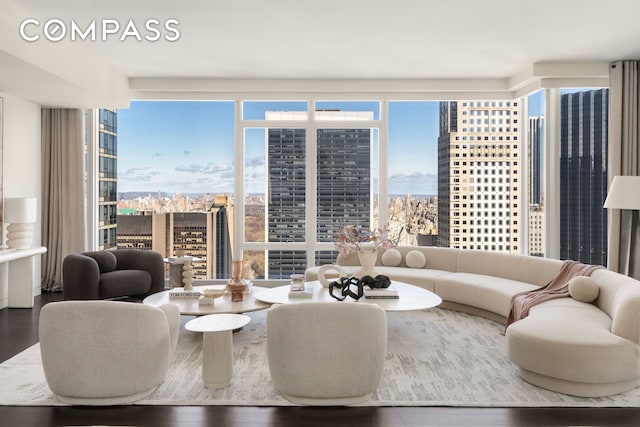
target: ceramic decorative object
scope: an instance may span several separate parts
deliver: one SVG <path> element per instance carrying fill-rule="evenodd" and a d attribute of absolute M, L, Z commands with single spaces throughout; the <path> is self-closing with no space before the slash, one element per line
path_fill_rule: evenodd
<path fill-rule="evenodd" d="M 377 258 L 378 253 L 377 248 L 373 247 L 371 248 L 363 248 L 359 249 L 356 253 L 358 257 L 361 267 L 353 276 L 359 278 L 369 275 L 368 276 L 374 277 L 378 274 L 374 268 Z"/>
<path fill-rule="evenodd" d="M 241 260 L 239 261 L 232 261 L 232 272 L 231 277 L 227 283 L 227 288 L 231 294 L 232 301 L 243 301 L 243 295 L 248 286 L 243 277 L 243 261 Z"/>
<path fill-rule="evenodd" d="M 378 254 L 378 249 L 382 249 L 386 250 L 397 245 L 399 241 L 402 228 L 394 238 L 390 238 L 386 229 L 377 228 L 371 230 L 358 226 L 346 226 L 342 225 L 339 230 L 335 244 L 335 246 L 340 252 L 339 256 L 345 257 L 352 252 L 356 252 L 362 268 L 355 273 L 353 277 L 360 278 L 368 275 L 374 277 L 378 274 L 374 268 Z"/>
<path fill-rule="evenodd" d="M 328 264 L 320 267 L 317 274 L 319 281 L 323 287 L 328 288 L 331 282 L 338 278 L 348 276 L 347 272 L 341 266 L 337 265 Z M 331 278 L 327 277 L 328 273 L 333 273 Z"/>
<path fill-rule="evenodd" d="M 215 304 L 215 299 L 220 297 L 225 294 L 225 289 L 205 289 L 203 292 L 204 295 L 199 298 L 199 305 L 206 305 L 211 306 Z"/>
<path fill-rule="evenodd" d="M 187 291 L 193 290 L 192 281 L 193 283 L 193 267 L 191 264 L 191 260 L 187 258 L 184 262 L 182 275 L 183 277 L 183 282 L 184 290 Z"/>

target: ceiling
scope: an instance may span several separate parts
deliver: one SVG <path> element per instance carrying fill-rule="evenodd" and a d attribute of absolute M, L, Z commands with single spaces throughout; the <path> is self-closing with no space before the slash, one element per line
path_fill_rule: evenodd
<path fill-rule="evenodd" d="M 367 90 L 387 87 L 393 90 L 473 88 L 475 84 L 495 91 L 511 91 L 537 77 L 604 77 L 609 61 L 640 58 L 640 1 L 538 0 L 531 2 L 508 0 L 389 0 L 189 0 L 184 2 L 160 0 L 0 0 L 0 92 L 14 94 L 42 103 L 120 102 L 142 92 L 214 92 L 228 87 L 236 91 L 246 87 L 261 89 L 267 81 L 285 85 L 302 81 L 301 89 L 308 90 L 321 82 L 332 90 L 351 86 Z M 67 36 L 57 43 L 44 38 L 44 25 L 52 18 L 60 19 L 67 28 Z M 71 20 L 83 30 L 95 19 L 97 40 L 69 40 Z M 145 41 L 145 23 L 152 17 L 160 22 L 161 38 L 157 41 Z M 113 19 L 121 25 L 120 31 L 102 41 L 101 23 Z M 40 35 L 37 41 L 29 42 L 20 37 L 19 27 L 26 18 L 36 18 L 40 24 L 26 26 L 28 36 Z M 179 38 L 171 43 L 162 37 L 175 35 L 161 27 L 169 19 L 176 19 Z M 143 41 L 132 34 L 123 41 L 119 39 L 131 19 Z"/>

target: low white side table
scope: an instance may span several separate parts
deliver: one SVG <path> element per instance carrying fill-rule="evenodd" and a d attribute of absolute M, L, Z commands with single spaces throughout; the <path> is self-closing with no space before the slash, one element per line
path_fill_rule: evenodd
<path fill-rule="evenodd" d="M 195 332 L 203 332 L 202 378 L 205 386 L 209 388 L 222 388 L 228 386 L 231 382 L 233 367 L 233 330 L 241 328 L 248 324 L 252 318 L 245 315 L 237 314 L 213 314 L 211 315 L 201 316 L 186 323 L 185 328 L 190 331 Z"/>
<path fill-rule="evenodd" d="M 0 249 L 0 308 L 10 307 L 21 308 L 32 308 L 34 305 L 34 297 L 37 291 L 40 287 L 40 277 L 36 277 L 35 268 L 35 257 L 47 252 L 47 248 L 43 247 L 34 247 L 25 249 Z"/>

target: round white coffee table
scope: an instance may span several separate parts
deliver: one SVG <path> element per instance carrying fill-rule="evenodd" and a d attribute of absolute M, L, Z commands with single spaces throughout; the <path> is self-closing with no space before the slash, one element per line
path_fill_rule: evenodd
<path fill-rule="evenodd" d="M 386 311 L 402 311 L 421 310 L 436 307 L 442 303 L 442 299 L 434 293 L 420 287 L 402 282 L 396 281 L 392 281 L 391 286 L 397 290 L 399 298 L 395 299 L 368 299 L 363 297 L 358 300 L 360 302 L 370 303 L 378 305 Z M 280 304 L 314 302 L 322 301 L 329 302 L 338 302 L 330 294 L 328 288 L 324 288 L 318 281 L 305 282 L 305 287 L 313 287 L 313 292 L 312 297 L 308 298 L 299 297 L 294 299 L 289 297 L 290 286 L 286 285 L 264 290 L 256 293 L 255 298 L 260 301 L 271 304 Z M 354 301 L 349 296 L 345 301 Z"/>
<path fill-rule="evenodd" d="M 196 318 L 186 323 L 185 329 L 194 332 L 203 332 L 202 378 L 205 386 L 209 388 L 222 388 L 228 386 L 231 382 L 233 367 L 233 330 L 241 328 L 248 324 L 252 318 L 245 315 L 235 314 L 213 314 Z"/>
<path fill-rule="evenodd" d="M 266 289 L 264 288 L 253 286 L 252 293 L 243 295 L 243 301 L 235 302 L 231 300 L 231 295 L 228 293 L 216 299 L 213 305 L 199 305 L 199 298 L 169 298 L 169 291 L 164 291 L 153 294 L 147 297 L 142 301 L 145 305 L 158 306 L 170 303 L 176 305 L 182 315 L 194 315 L 198 316 L 211 314 L 232 313 L 245 313 L 269 308 L 270 304 L 255 299 L 256 294 Z M 194 290 L 215 289 L 222 289 L 225 285 L 206 285 L 202 286 L 194 286 Z"/>

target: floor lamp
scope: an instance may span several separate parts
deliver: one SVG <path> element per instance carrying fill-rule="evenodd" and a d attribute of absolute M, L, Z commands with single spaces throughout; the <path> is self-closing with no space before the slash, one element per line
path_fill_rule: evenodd
<path fill-rule="evenodd" d="M 620 247 L 620 273 L 629 275 L 633 225 L 633 217 L 634 211 L 640 210 L 640 176 L 615 176 L 610 187 L 607 197 L 604 203 L 604 207 L 610 209 L 618 209 L 622 210 L 621 214 Z"/>

